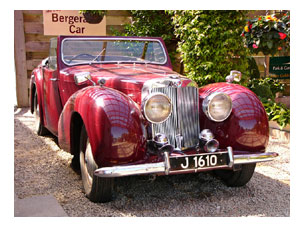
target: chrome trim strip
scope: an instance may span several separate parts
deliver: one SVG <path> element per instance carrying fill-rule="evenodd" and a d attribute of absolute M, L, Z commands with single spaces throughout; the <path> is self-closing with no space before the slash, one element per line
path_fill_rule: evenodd
<path fill-rule="evenodd" d="M 232 168 L 236 164 L 244 164 L 262 162 L 266 162 L 272 160 L 279 155 L 274 152 L 269 152 L 258 154 L 237 155 L 233 155 L 233 151 L 231 147 L 227 148 L 229 159 L 231 159 L 228 165 L 221 166 L 215 167 L 211 167 L 192 169 L 174 171 L 170 171 L 170 164 L 169 159 L 170 157 L 167 151 L 164 154 L 164 162 L 152 163 L 135 165 L 123 166 L 118 166 L 101 168 L 94 171 L 94 175 L 101 177 L 118 177 L 134 175 L 153 174 L 166 174 L 166 175 L 183 172 L 205 170 L 215 169 L 222 168 Z M 226 153 L 224 152 L 214 152 L 217 153 Z M 188 156 L 193 156 L 191 155 L 185 155 Z"/>
<path fill-rule="evenodd" d="M 68 38 L 64 38 L 61 43 L 61 52 L 60 54 L 62 62 L 66 65 L 69 66 L 81 65 L 91 63 L 89 62 L 84 62 L 80 64 L 69 64 L 64 61 L 63 54 L 63 45 L 65 41 L 70 40 L 111 40 L 109 41 L 116 40 L 121 40 L 130 41 L 128 40 L 137 41 L 145 41 L 158 42 L 160 45 L 164 54 L 165 58 L 164 62 L 160 63 L 156 62 L 150 62 L 153 64 L 161 65 L 165 65 L 168 61 L 168 57 L 164 47 L 162 43 L 158 39 L 154 39 L 136 38 L 129 37 L 123 38 L 125 37 L 115 38 L 109 37 L 105 38 L 101 37 L 93 37 L 83 38 L 85 37 L 77 38 L 70 37 Z M 103 61 L 105 62 L 100 62 L 101 64 L 104 63 L 111 63 L 124 62 L 122 61 Z M 145 63 L 140 61 L 139 61 L 135 63 Z M 134 63 L 134 61 L 130 61 L 130 63 Z"/>
<path fill-rule="evenodd" d="M 165 173 L 165 166 L 166 168 L 165 162 L 160 162 L 158 163 L 154 163 L 144 164 L 125 166 L 118 166 L 101 168 L 94 171 L 94 175 L 101 177 L 118 177 L 134 175 L 146 174 L 161 173 Z"/>
<path fill-rule="evenodd" d="M 164 156 L 165 162 L 164 160 L 165 168 L 165 174 L 168 175 L 169 175 L 170 169 L 171 168 L 170 163 L 169 153 L 168 152 L 164 152 Z"/>
<path fill-rule="evenodd" d="M 229 159 L 229 162 L 228 167 L 232 168 L 234 164 L 234 160 L 233 151 L 232 147 L 227 147 Z"/>
<path fill-rule="evenodd" d="M 275 157 L 279 156 L 279 154 L 275 152 L 264 152 L 266 153 L 254 154 L 236 155 L 234 155 L 234 164 L 245 164 L 252 163 L 265 162 L 273 160 Z"/>

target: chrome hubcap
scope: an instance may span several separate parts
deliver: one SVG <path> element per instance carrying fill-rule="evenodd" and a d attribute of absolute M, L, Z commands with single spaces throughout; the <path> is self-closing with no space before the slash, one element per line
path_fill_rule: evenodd
<path fill-rule="evenodd" d="M 85 153 L 85 158 L 84 158 L 86 170 L 87 172 L 86 171 L 88 178 L 88 179 L 91 185 L 95 169 L 96 169 L 96 164 L 94 160 L 90 143 L 88 143 L 87 146 Z"/>
<path fill-rule="evenodd" d="M 38 129 L 39 127 L 40 117 L 39 110 L 39 106 L 40 105 L 36 104 L 35 117 L 35 128 Z"/>

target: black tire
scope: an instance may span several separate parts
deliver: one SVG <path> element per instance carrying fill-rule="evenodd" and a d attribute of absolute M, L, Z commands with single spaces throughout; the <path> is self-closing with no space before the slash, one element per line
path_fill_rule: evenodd
<path fill-rule="evenodd" d="M 80 156 L 79 158 L 80 154 L 78 153 L 76 154 L 74 154 L 74 155 L 71 162 L 71 166 L 74 171 L 80 174 Z"/>
<path fill-rule="evenodd" d="M 113 197 L 112 198 L 114 182 L 114 178 L 104 178 L 98 177 L 93 174 L 94 170 L 98 168 L 91 153 L 91 147 L 84 124 L 81 131 L 80 142 L 80 154 L 79 154 L 81 174 L 83 184 L 86 197 L 87 197 L 93 202 L 97 202 L 97 203 L 101 202 L 103 203 L 107 202 L 112 201 Z"/>
<path fill-rule="evenodd" d="M 240 187 L 245 185 L 249 182 L 253 175 L 256 165 L 256 163 L 251 163 L 253 164 L 246 164 L 242 165 L 240 170 L 235 171 L 231 170 L 216 170 L 214 171 L 215 175 L 219 177 L 227 186 L 232 187 Z"/>
<path fill-rule="evenodd" d="M 47 135 L 49 132 L 42 124 L 40 116 L 40 112 L 38 102 L 37 91 L 35 91 L 34 100 L 34 111 L 33 113 L 35 117 L 35 133 L 36 131 L 37 135 L 42 136 Z"/>

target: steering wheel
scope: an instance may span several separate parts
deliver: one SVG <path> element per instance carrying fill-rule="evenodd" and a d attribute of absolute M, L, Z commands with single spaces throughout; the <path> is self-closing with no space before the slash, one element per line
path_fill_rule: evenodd
<path fill-rule="evenodd" d="M 84 53 L 80 53 L 82 54 L 79 54 L 71 58 L 68 62 L 69 64 L 74 60 L 80 57 L 91 57 L 92 59 L 90 60 L 92 60 L 96 57 L 90 54 Z"/>

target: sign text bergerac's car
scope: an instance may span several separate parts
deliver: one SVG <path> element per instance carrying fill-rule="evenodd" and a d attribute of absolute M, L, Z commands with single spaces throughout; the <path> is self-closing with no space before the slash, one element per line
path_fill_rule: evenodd
<path fill-rule="evenodd" d="M 228 186 L 243 186 L 251 179 L 257 162 L 272 160 L 278 154 L 265 151 L 269 137 L 267 116 L 263 107 L 256 95 L 246 88 L 232 83 L 233 79 L 240 77 L 240 72 L 232 71 L 226 82 L 210 84 L 199 89 L 195 82 L 173 71 L 167 51 L 162 38 L 121 37 L 73 37 L 62 36 L 50 40 L 50 56 L 46 59 L 32 72 L 31 83 L 31 110 L 36 116 L 36 130 L 39 136 L 48 131 L 57 136 L 60 147 L 73 155 L 72 165 L 81 169 L 81 174 L 86 195 L 93 202 L 106 202 L 112 199 L 114 178 L 132 175 L 166 175 L 197 172 L 213 170 Z"/>

